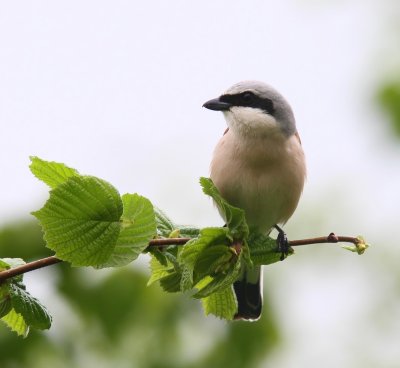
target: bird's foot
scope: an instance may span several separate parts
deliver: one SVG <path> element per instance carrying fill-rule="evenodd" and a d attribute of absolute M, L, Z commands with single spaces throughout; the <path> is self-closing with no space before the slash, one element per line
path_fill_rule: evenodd
<path fill-rule="evenodd" d="M 278 231 L 278 235 L 276 241 L 277 242 L 278 250 L 281 254 L 280 260 L 283 261 L 289 253 L 289 242 L 286 234 L 278 225 L 274 225 L 275 229 Z"/>

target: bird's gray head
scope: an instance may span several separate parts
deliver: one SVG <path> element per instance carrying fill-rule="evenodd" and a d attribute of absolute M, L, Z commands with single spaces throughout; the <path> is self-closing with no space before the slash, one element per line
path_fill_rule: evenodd
<path fill-rule="evenodd" d="M 288 137 L 296 133 L 296 126 L 294 116 L 290 106 L 283 96 L 272 87 L 264 83 L 256 81 L 243 81 L 234 85 L 218 98 L 206 102 L 203 106 L 208 109 L 223 112 L 227 121 L 229 127 L 240 134 L 254 136 L 263 136 L 278 133 Z"/>

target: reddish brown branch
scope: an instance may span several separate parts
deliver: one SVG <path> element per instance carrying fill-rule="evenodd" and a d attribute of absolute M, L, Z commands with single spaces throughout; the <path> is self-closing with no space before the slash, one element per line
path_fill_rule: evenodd
<path fill-rule="evenodd" d="M 25 273 L 34 270 L 49 266 L 63 261 L 59 259 L 54 256 L 50 256 L 45 258 L 30 262 L 23 265 L 0 272 L 0 283 L 5 280 Z"/>
<path fill-rule="evenodd" d="M 63 261 L 53 256 L 30 262 L 26 264 L 0 272 L 0 284 L 5 280 L 25 273 L 31 271 L 52 265 Z M 321 237 L 289 241 L 289 246 L 300 246 L 312 244 L 347 242 L 356 245 L 360 243 L 359 238 L 344 236 L 338 236 L 332 233 L 325 237 Z M 161 239 L 154 239 L 149 242 L 148 248 L 169 246 L 170 245 L 184 245 L 192 238 L 163 238 Z"/>
<path fill-rule="evenodd" d="M 289 245 L 293 247 L 294 246 L 299 246 L 313 244 L 330 243 L 334 243 L 343 242 L 352 243 L 356 245 L 360 243 L 359 239 L 355 237 L 343 236 L 338 236 L 334 233 L 330 233 L 328 236 L 324 237 L 320 237 L 314 238 L 304 239 L 289 241 Z"/>

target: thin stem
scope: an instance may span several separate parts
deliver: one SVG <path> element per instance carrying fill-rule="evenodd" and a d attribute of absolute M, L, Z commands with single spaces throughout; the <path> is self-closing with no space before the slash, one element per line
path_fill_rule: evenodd
<path fill-rule="evenodd" d="M 31 271 L 52 265 L 58 263 L 62 262 L 63 261 L 59 259 L 54 256 L 50 256 L 45 258 L 30 262 L 23 265 L 0 272 L 0 283 L 5 280 L 25 273 Z"/>
<path fill-rule="evenodd" d="M 334 233 L 330 233 L 328 236 L 324 237 L 320 237 L 314 238 L 304 239 L 289 241 L 289 246 L 300 246 L 312 244 L 330 243 L 334 243 L 343 242 L 352 243 L 356 245 L 360 243 L 359 239 L 355 237 L 343 236 L 338 236 Z"/>
<path fill-rule="evenodd" d="M 63 261 L 54 256 L 50 256 L 45 258 L 30 262 L 20 266 L 6 270 L 0 272 L 0 284 L 7 279 L 38 269 L 62 262 Z M 346 236 L 338 236 L 331 232 L 328 236 L 314 238 L 295 240 L 289 241 L 289 246 L 300 246 L 312 244 L 345 242 L 352 243 L 356 245 L 360 242 L 358 238 Z M 172 245 L 184 245 L 192 238 L 163 238 L 161 239 L 154 239 L 149 242 L 148 248 L 161 247 Z"/>

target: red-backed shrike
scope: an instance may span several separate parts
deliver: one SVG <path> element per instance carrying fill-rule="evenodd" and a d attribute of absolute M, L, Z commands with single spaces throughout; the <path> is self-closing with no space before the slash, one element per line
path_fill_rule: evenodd
<path fill-rule="evenodd" d="M 222 111 L 229 127 L 216 146 L 211 164 L 211 178 L 223 197 L 231 204 L 244 210 L 249 228 L 268 234 L 274 226 L 285 223 L 292 215 L 296 208 L 303 189 L 306 173 L 305 159 L 292 110 L 290 106 L 283 96 L 270 86 L 256 81 L 245 81 L 234 85 L 219 97 L 206 102 L 203 106 L 211 110 Z M 260 317 L 262 308 L 262 279 L 261 266 L 250 269 L 244 269 L 242 276 L 233 284 L 238 304 L 236 319 L 256 320 Z"/>

